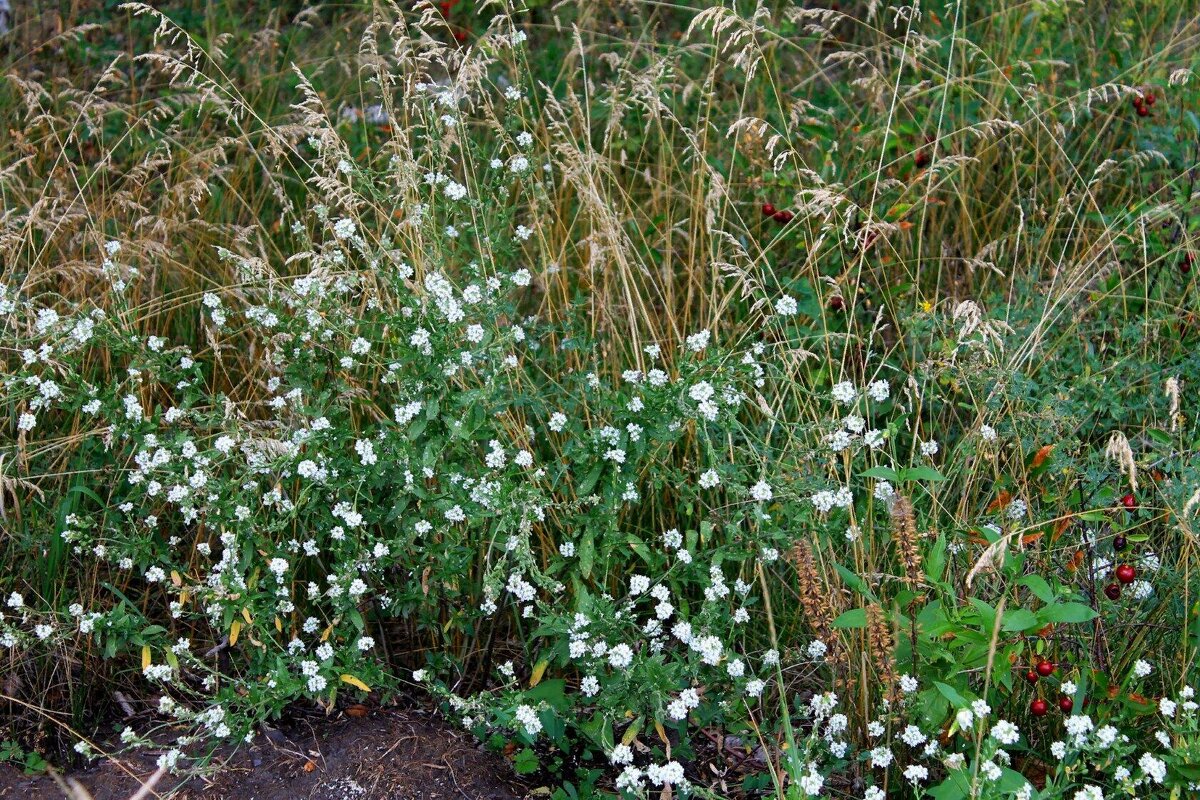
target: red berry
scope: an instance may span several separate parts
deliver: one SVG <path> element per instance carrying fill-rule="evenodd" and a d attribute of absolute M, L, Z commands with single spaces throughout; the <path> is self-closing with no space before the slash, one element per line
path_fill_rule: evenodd
<path fill-rule="evenodd" d="M 1122 564 L 1116 568 L 1115 573 L 1116 578 L 1123 584 L 1131 584 L 1135 579 L 1136 575 L 1136 571 L 1133 566 L 1126 564 Z"/>
<path fill-rule="evenodd" d="M 771 217 L 776 213 L 776 210 L 772 203 L 764 203 L 761 207 L 761 213 L 765 216 Z"/>
<path fill-rule="evenodd" d="M 1033 715 L 1038 717 L 1045 716 L 1049 710 L 1049 704 L 1044 700 L 1040 698 L 1035 698 L 1030 705 L 1030 710 Z"/>
<path fill-rule="evenodd" d="M 1180 262 L 1179 267 L 1180 272 L 1185 275 L 1189 273 L 1195 258 L 1191 252 L 1188 252 Z"/>
<path fill-rule="evenodd" d="M 1038 673 L 1033 669 L 1031 669 L 1026 672 L 1025 678 L 1029 684 L 1036 684 L 1039 678 Z"/>
<path fill-rule="evenodd" d="M 1125 536 L 1119 534 L 1113 538 L 1113 547 L 1115 551 L 1120 552 L 1126 549 L 1128 542 Z"/>
<path fill-rule="evenodd" d="M 917 152 L 914 156 L 914 164 L 916 168 L 921 169 L 927 167 L 931 160 L 931 156 L 926 150 L 922 149 Z"/>
<path fill-rule="evenodd" d="M 1156 97 L 1155 93 L 1151 92 L 1146 95 L 1145 102 L 1146 106 L 1153 106 L 1156 101 Z"/>
<path fill-rule="evenodd" d="M 1065 714 L 1070 713 L 1073 708 L 1073 700 L 1069 697 L 1062 697 L 1058 704 L 1061 711 Z"/>
<path fill-rule="evenodd" d="M 835 295 L 830 298 L 828 305 L 831 311 L 839 311 L 843 310 L 845 306 L 844 299 L 839 295 Z"/>
<path fill-rule="evenodd" d="M 1121 597 L 1122 593 L 1122 588 L 1120 584 L 1116 583 L 1110 583 L 1105 587 L 1104 592 L 1105 594 L 1110 600 L 1115 601 Z"/>
<path fill-rule="evenodd" d="M 1146 117 L 1151 113 L 1149 107 L 1140 104 L 1137 108 L 1137 112 L 1138 116 L 1142 117 Z"/>
<path fill-rule="evenodd" d="M 1043 677 L 1049 677 L 1055 670 L 1054 664 L 1048 660 L 1040 660 L 1036 666 L 1036 670 L 1039 675 Z"/>
<path fill-rule="evenodd" d="M 1135 94 L 1132 98 L 1132 103 L 1135 108 L 1139 108 L 1143 106 L 1144 102 L 1144 98 L 1140 95 Z"/>
<path fill-rule="evenodd" d="M 793 219 L 793 215 L 790 211 L 784 210 L 780 210 L 774 213 L 773 218 L 775 221 L 781 224 L 787 224 Z"/>
<path fill-rule="evenodd" d="M 1127 509 L 1131 510 L 1137 507 L 1137 502 L 1135 496 L 1131 493 L 1126 493 L 1121 499 L 1122 505 Z"/>

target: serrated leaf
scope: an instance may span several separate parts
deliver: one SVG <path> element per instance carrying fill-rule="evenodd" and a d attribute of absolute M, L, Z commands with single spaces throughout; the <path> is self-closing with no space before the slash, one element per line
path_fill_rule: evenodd
<path fill-rule="evenodd" d="M 534 751 L 528 748 L 525 748 L 517 753 L 513 761 L 514 769 L 517 774 L 526 775 L 536 772 L 540 766 L 538 758 Z"/>

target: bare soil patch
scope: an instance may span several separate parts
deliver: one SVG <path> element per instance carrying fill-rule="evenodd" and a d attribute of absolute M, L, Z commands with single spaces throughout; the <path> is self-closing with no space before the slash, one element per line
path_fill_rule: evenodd
<path fill-rule="evenodd" d="M 451 800 L 519 800 L 526 795 L 516 780 L 511 766 L 498 754 L 487 752 L 470 736 L 423 712 L 380 710 L 361 718 L 346 717 L 315 727 L 299 723 L 236 751 L 210 776 L 178 786 L 175 781 L 162 781 L 148 797 L 169 797 L 180 800 Z M 152 754 L 122 759 L 132 775 L 109 761 L 67 776 L 81 785 L 96 800 L 127 800 L 156 769 Z M 0 766 L 0 797 L 4 800 L 62 800 L 64 793 L 49 776 L 28 777 L 12 766 Z"/>

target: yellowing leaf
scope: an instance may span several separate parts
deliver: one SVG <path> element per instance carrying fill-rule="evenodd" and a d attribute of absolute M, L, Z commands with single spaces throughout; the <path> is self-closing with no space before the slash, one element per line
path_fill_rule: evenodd
<path fill-rule="evenodd" d="M 189 592 L 185 590 L 180 593 L 179 597 L 179 601 L 181 605 L 186 605 L 190 597 Z"/>
<path fill-rule="evenodd" d="M 622 738 L 622 744 L 629 745 L 636 737 L 640 729 L 640 723 L 634 722 L 625 732 Z"/>
<path fill-rule="evenodd" d="M 152 663 L 151 650 L 148 645 L 144 645 L 141 652 L 142 662 L 142 668 L 144 672 Z"/>
<path fill-rule="evenodd" d="M 549 659 L 543 659 L 535 665 L 532 671 L 529 685 L 531 688 L 537 686 L 543 677 L 548 667 L 549 663 Z"/>
<path fill-rule="evenodd" d="M 669 748 L 670 744 L 664 728 L 661 723 L 656 720 L 654 724 L 655 729 L 659 737 Z"/>
<path fill-rule="evenodd" d="M 177 588 L 182 587 L 182 578 L 177 570 L 171 570 L 171 578 L 173 585 Z"/>
<path fill-rule="evenodd" d="M 231 646 L 236 644 L 243 624 L 239 621 L 234 621 L 231 626 L 229 637 L 229 642 Z"/>
<path fill-rule="evenodd" d="M 320 638 L 322 642 L 326 641 L 329 637 L 333 629 L 333 625 L 329 625 L 323 632 Z"/>
<path fill-rule="evenodd" d="M 351 685 L 365 692 L 371 692 L 370 687 L 358 678 L 351 674 L 344 674 L 340 676 L 342 681 Z"/>
<path fill-rule="evenodd" d="M 282 632 L 282 620 L 277 615 L 274 620 L 277 631 Z"/>
<path fill-rule="evenodd" d="M 242 616 L 245 620 L 247 625 L 252 625 L 252 618 L 248 608 L 243 607 L 242 612 Z"/>

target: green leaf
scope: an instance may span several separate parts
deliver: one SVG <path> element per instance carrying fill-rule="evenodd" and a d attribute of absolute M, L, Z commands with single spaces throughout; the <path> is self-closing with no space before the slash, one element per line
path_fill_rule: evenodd
<path fill-rule="evenodd" d="M 584 497 L 590 494 L 594 488 L 601 474 L 603 467 L 603 462 L 599 462 L 592 468 L 577 486 L 576 493 L 578 497 Z"/>
<path fill-rule="evenodd" d="M 540 766 L 537 756 L 531 748 L 525 748 L 516 754 L 513 763 L 515 771 L 519 774 L 525 775 L 537 772 Z"/>
<path fill-rule="evenodd" d="M 584 534 L 579 546 L 578 552 L 580 571 L 584 578 L 590 577 L 593 568 L 595 556 L 595 551 L 594 532 L 588 529 Z"/>
<path fill-rule="evenodd" d="M 966 776 L 960 769 L 949 775 L 942 783 L 928 789 L 926 793 L 935 800 L 963 800 L 969 796 L 970 786 Z"/>
<path fill-rule="evenodd" d="M 940 694 L 948 700 L 955 709 L 960 709 L 968 707 L 969 703 L 957 690 L 945 683 L 935 681 L 934 685 Z"/>
<path fill-rule="evenodd" d="M 569 706 L 565 693 L 565 680 L 560 678 L 542 680 L 535 688 L 525 691 L 524 696 L 527 700 L 536 701 L 542 700 L 552 707 L 559 710 L 566 710 Z"/>
<path fill-rule="evenodd" d="M 847 611 L 838 616 L 833 622 L 833 627 L 846 629 L 865 628 L 867 623 L 866 614 L 866 609 L 859 608 Z"/>
<path fill-rule="evenodd" d="M 926 729 L 940 728 L 943 722 L 951 712 L 950 703 L 937 689 L 925 689 L 918 694 L 920 718 Z"/>
<path fill-rule="evenodd" d="M 1039 611 L 1039 616 L 1045 623 L 1064 623 L 1075 624 L 1089 621 L 1098 616 L 1097 612 L 1090 607 L 1081 603 L 1072 602 L 1049 605 Z"/>
<path fill-rule="evenodd" d="M 980 618 L 980 626 L 982 630 L 991 632 L 993 630 L 995 622 L 995 609 L 990 605 L 981 599 L 972 597 L 968 599 L 969 603 L 978 611 Z"/>
<path fill-rule="evenodd" d="M 944 535 L 939 535 L 925 561 L 925 573 L 931 583 L 938 583 L 942 578 L 946 561 L 946 557 L 947 543 Z"/>
<path fill-rule="evenodd" d="M 857 593 L 873 601 L 876 599 L 875 596 L 864 579 L 856 573 L 839 564 L 834 563 L 835 568 L 838 572 L 844 583 Z"/>
<path fill-rule="evenodd" d="M 1038 616 L 1031 611 L 1023 608 L 1015 608 L 1010 610 L 1006 610 L 1003 617 L 1003 622 L 1002 629 L 1009 632 L 1018 631 L 1024 631 L 1036 627 L 1040 627 Z"/>
<path fill-rule="evenodd" d="M 1161 429 L 1150 428 L 1146 430 L 1147 435 L 1157 443 L 1167 446 L 1171 446 L 1173 442 L 1171 436 Z"/>
<path fill-rule="evenodd" d="M 883 479 L 893 481 L 900 481 L 900 474 L 894 469 L 882 466 L 876 466 L 861 473 L 860 477 Z"/>
<path fill-rule="evenodd" d="M 653 560 L 652 553 L 645 543 L 639 538 L 632 534 L 627 534 L 626 538 L 626 542 L 632 552 L 639 556 L 644 562 L 649 563 Z"/>
<path fill-rule="evenodd" d="M 998 787 L 1001 791 L 1006 793 L 1019 791 L 1029 781 L 1020 773 L 1008 768 L 1002 768 L 1002 775 Z"/>
<path fill-rule="evenodd" d="M 1048 604 L 1054 602 L 1055 598 L 1055 594 L 1045 579 L 1038 575 L 1032 574 L 1023 577 L 1017 583 L 1027 588 L 1041 601 Z"/>
<path fill-rule="evenodd" d="M 903 480 L 907 481 L 914 480 L 922 480 L 926 481 L 937 482 L 946 480 L 945 476 L 940 473 L 936 468 L 925 466 L 919 466 L 905 470 L 903 474 Z"/>

